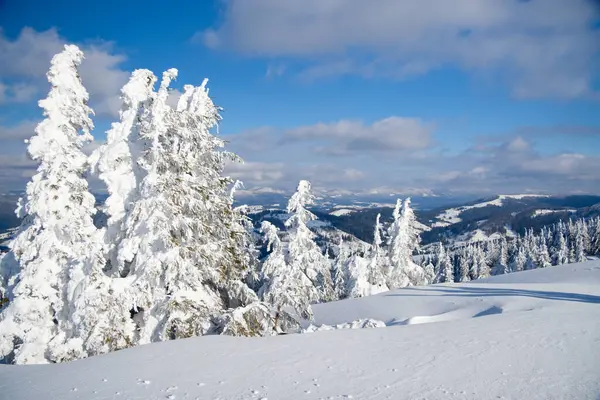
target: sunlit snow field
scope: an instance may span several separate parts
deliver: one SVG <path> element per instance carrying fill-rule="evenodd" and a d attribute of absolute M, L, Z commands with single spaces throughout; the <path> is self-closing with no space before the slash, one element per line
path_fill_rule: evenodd
<path fill-rule="evenodd" d="M 316 324 L 338 324 L 364 318 L 382 320 L 387 327 L 366 329 L 342 329 L 264 338 L 248 338 L 212 336 L 152 344 L 65 364 L 29 366 L 0 365 L 0 398 L 13 400 L 125 399 L 136 400 L 167 399 L 560 399 L 600 399 L 600 261 L 591 261 L 500 276 L 465 284 L 437 285 L 397 290 L 366 298 L 341 301 L 314 306 Z"/>

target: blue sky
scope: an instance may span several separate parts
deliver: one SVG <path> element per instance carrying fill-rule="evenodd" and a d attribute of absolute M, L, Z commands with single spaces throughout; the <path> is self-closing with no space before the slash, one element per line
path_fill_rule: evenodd
<path fill-rule="evenodd" d="M 96 113 L 95 147 L 102 142 L 110 122 L 118 118 L 119 89 L 134 68 L 149 68 L 158 75 L 171 66 L 179 69 L 178 88 L 185 83 L 198 84 L 207 76 L 214 101 L 225 109 L 220 133 L 230 141 L 229 149 L 237 152 L 248 162 L 228 168 L 228 173 L 244 181 L 248 190 L 291 190 L 299 179 L 310 179 L 318 189 L 341 193 L 378 191 L 400 193 L 447 192 L 474 194 L 530 192 L 559 193 L 600 193 L 600 4 L 591 0 L 458 0 L 380 0 L 367 3 L 359 0 L 262 0 L 172 1 L 161 6 L 140 1 L 101 2 L 0 0 L 0 136 L 4 144 L 0 150 L 0 188 L 21 189 L 33 168 L 25 156 L 23 139 L 29 137 L 41 115 L 36 103 L 49 89 L 43 77 L 51 57 L 65 43 L 77 43 L 88 56 L 81 72 Z"/>

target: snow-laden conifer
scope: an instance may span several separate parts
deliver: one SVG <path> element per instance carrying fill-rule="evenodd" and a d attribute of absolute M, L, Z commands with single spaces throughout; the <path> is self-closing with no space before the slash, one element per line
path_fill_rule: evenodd
<path fill-rule="evenodd" d="M 391 289 L 404 287 L 412 285 L 421 285 L 425 283 L 424 273 L 421 267 L 413 262 L 413 253 L 419 249 L 420 237 L 420 233 L 428 228 L 418 222 L 414 213 L 410 205 L 410 198 L 407 198 L 404 202 L 398 199 L 393 213 L 394 220 L 389 229 L 388 250 L 390 264 L 390 268 L 387 278 L 387 286 Z"/>
<path fill-rule="evenodd" d="M 342 236 L 338 245 L 337 255 L 332 263 L 332 276 L 335 294 L 335 298 L 342 299 L 348 297 L 348 286 L 349 279 L 348 262 L 350 257 L 352 256 L 348 245 L 344 241 Z"/>
<path fill-rule="evenodd" d="M 593 255 L 600 255 L 600 217 L 597 217 L 594 221 L 592 232 L 590 240 L 590 253 Z"/>
<path fill-rule="evenodd" d="M 81 343 L 71 343 L 74 347 L 65 349 L 64 340 L 71 334 L 73 301 L 81 291 L 86 272 L 96 267 L 94 263 L 103 264 L 96 231 L 91 217 L 96 213 L 94 197 L 89 193 L 84 174 L 87 168 L 87 159 L 81 148 L 93 139 L 90 133 L 94 126 L 89 116 L 93 111 L 87 106 L 88 94 L 81 82 L 77 69 L 83 59 L 83 54 L 76 46 L 67 45 L 62 52 L 54 56 L 47 77 L 52 86 L 47 98 L 38 102 L 46 117 L 37 127 L 27 147 L 30 158 L 38 163 L 37 172 L 27 185 L 26 198 L 21 200 L 17 211 L 23 222 L 11 246 L 11 256 L 4 259 L 13 259 L 19 264 L 18 275 L 11 277 L 9 303 L 3 310 L 0 319 L 0 357 L 6 357 L 19 364 L 47 362 L 80 354 Z"/>
<path fill-rule="evenodd" d="M 268 221 L 263 221 L 261 227 L 267 246 L 268 255 L 263 263 L 261 271 L 263 285 L 259 291 L 259 295 L 262 300 L 272 305 L 275 310 L 275 319 L 274 326 L 280 330 L 280 322 L 286 318 L 285 308 L 290 307 L 302 318 L 312 320 L 311 299 L 317 299 L 319 295 L 311 280 L 307 277 L 300 264 L 292 262 L 286 262 L 286 251 L 279 237 L 277 228 Z"/>
<path fill-rule="evenodd" d="M 458 267 L 457 276 L 459 282 L 465 282 L 470 281 L 470 267 L 469 260 L 470 262 L 469 256 L 467 253 L 467 249 L 463 248 L 460 253 L 458 259 Z"/>
<path fill-rule="evenodd" d="M 439 243 L 438 250 L 436 255 L 437 263 L 437 275 L 434 283 L 454 283 L 454 272 L 452 263 L 449 255 L 442 243 Z"/>
<path fill-rule="evenodd" d="M 152 72 L 148 70 L 140 69 L 133 72 L 129 81 L 121 90 L 122 106 L 120 112 L 120 120 L 112 124 L 111 128 L 107 133 L 107 142 L 91 154 L 90 160 L 93 170 L 106 185 L 109 196 L 104 203 L 104 212 L 108 217 L 104 238 L 108 264 L 107 271 L 111 276 L 127 275 L 127 270 L 123 258 L 119 256 L 119 249 L 124 233 L 123 218 L 131 210 L 136 199 L 136 191 L 143 172 L 137 168 L 137 158 L 141 156 L 140 152 L 146 150 L 140 142 L 141 129 L 148 115 L 156 78 Z"/>
<path fill-rule="evenodd" d="M 210 132 L 220 119 L 217 108 L 209 97 L 205 81 L 200 87 L 186 86 L 175 111 L 167 105 L 168 86 L 178 73 L 172 69 L 165 72 L 158 92 L 153 97 L 146 125 L 140 128 L 141 143 L 146 144 L 137 161 L 142 170 L 142 177 L 139 181 L 139 197 L 124 221 L 125 233 L 120 250 L 120 257 L 130 264 L 136 323 L 139 327 L 139 343 L 200 335 L 216 329 L 216 317 L 229 308 L 243 307 L 257 300 L 256 295 L 241 281 L 248 271 L 247 255 L 240 245 L 242 237 L 247 234 L 238 214 L 233 210 L 229 187 L 232 181 L 222 175 L 225 161 L 238 158 L 232 154 L 220 150 L 225 143 Z"/>
<path fill-rule="evenodd" d="M 543 232 L 538 238 L 537 245 L 537 268 L 544 268 L 552 265 L 550 256 Z"/>
<path fill-rule="evenodd" d="M 505 274 L 509 273 L 508 249 L 508 245 L 505 237 L 501 238 L 498 250 L 498 255 L 494 265 L 493 272 L 494 275 L 498 275 Z"/>
<path fill-rule="evenodd" d="M 302 269 L 317 289 L 319 297 L 307 299 L 312 302 L 319 301 L 329 301 L 335 299 L 335 294 L 332 279 L 330 272 L 330 261 L 324 256 L 314 240 L 314 235 L 307 226 L 308 222 L 317 217 L 306 208 L 306 206 L 314 203 L 314 197 L 311 192 L 311 183 L 305 180 L 301 180 L 298 185 L 297 190 L 290 199 L 287 206 L 287 212 L 291 215 L 285 223 L 288 230 L 289 239 L 288 250 L 288 258 L 287 262 L 295 268 Z"/>
<path fill-rule="evenodd" d="M 486 258 L 483 248 L 480 246 L 475 246 L 475 257 L 477 261 L 478 265 L 478 271 L 477 269 L 478 274 L 476 279 L 481 279 L 489 277 L 491 274 L 490 266 L 488 265 L 488 261 Z"/>

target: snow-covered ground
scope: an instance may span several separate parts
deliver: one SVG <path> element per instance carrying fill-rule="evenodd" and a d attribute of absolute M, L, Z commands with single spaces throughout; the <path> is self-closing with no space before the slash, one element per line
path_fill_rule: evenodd
<path fill-rule="evenodd" d="M 585 263 L 561 266 L 501 276 L 471 283 L 409 288 L 360 299 L 348 300 L 314 306 L 316 323 L 334 325 L 367 317 L 385 322 L 386 327 L 365 329 L 343 329 L 265 338 L 203 337 L 148 345 L 66 364 L 31 366 L 0 366 L 0 398 L 25 400 L 188 399 L 537 399 L 599 399 L 600 392 L 600 260 Z"/>
<path fill-rule="evenodd" d="M 556 210 L 548 209 L 538 209 L 533 212 L 532 217 L 536 217 L 555 213 L 564 213 L 568 212 L 571 213 L 575 213 L 578 211 L 575 209 L 560 209 Z"/>
<path fill-rule="evenodd" d="M 328 214 L 336 216 L 341 216 L 348 215 L 354 212 L 356 212 L 356 210 L 347 208 L 341 208 L 339 209 L 335 209 Z"/>
<path fill-rule="evenodd" d="M 432 224 L 432 227 L 444 227 L 461 222 L 462 220 L 460 216 L 463 212 L 471 209 L 480 208 L 491 206 L 497 206 L 499 207 L 503 205 L 503 200 L 510 199 L 520 200 L 524 198 L 537 197 L 550 197 L 546 195 L 524 194 L 518 194 L 516 195 L 500 195 L 493 200 L 479 203 L 472 205 L 446 209 L 443 212 L 436 216 L 437 221 Z"/>

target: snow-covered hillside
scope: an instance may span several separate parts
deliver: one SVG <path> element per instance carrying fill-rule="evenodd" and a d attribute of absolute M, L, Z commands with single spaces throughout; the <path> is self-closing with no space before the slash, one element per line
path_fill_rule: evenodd
<path fill-rule="evenodd" d="M 436 216 L 437 221 L 432 224 L 432 227 L 444 227 L 461 222 L 460 214 L 465 211 L 477 208 L 482 208 L 490 206 L 495 206 L 499 207 L 503 205 L 505 200 L 510 199 L 517 200 L 521 200 L 525 198 L 544 197 L 550 197 L 545 195 L 521 194 L 516 195 L 500 195 L 496 198 L 492 200 L 478 203 L 470 205 L 447 209 L 443 212 Z"/>
<path fill-rule="evenodd" d="M 533 212 L 532 217 L 536 217 L 544 215 L 552 214 L 557 213 L 575 213 L 578 211 L 575 209 L 560 209 L 556 210 L 550 209 L 538 209 Z"/>
<path fill-rule="evenodd" d="M 263 338 L 245 338 L 210 336 L 152 344 L 65 364 L 30 366 L 0 366 L 0 398 L 21 400 L 48 399 L 133 399 L 412 399 L 597 399 L 600 394 L 600 261 L 581 263 L 505 275 L 471 283 L 408 288 L 360 299 L 347 300 L 314 306 L 317 324 L 336 324 L 363 318 L 373 318 L 386 322 L 383 328 L 329 331 Z"/>

